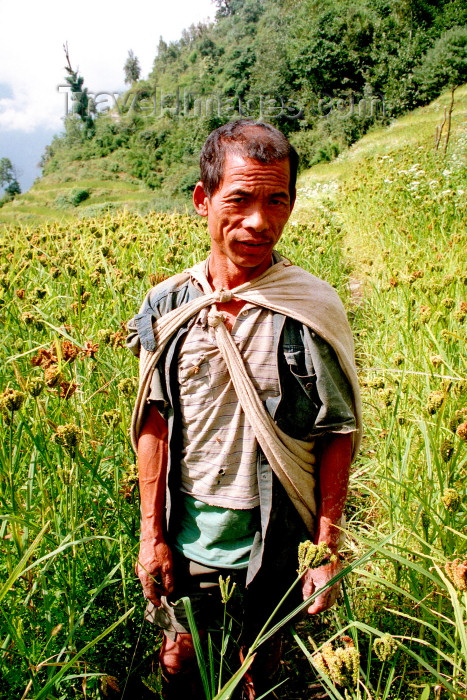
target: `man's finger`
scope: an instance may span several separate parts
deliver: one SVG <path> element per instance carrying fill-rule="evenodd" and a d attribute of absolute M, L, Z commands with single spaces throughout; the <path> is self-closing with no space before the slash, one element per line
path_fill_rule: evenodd
<path fill-rule="evenodd" d="M 143 584 L 143 593 L 145 598 L 151 602 L 158 608 L 161 604 L 160 596 L 161 598 L 161 592 L 152 581 L 150 581 Z"/>
<path fill-rule="evenodd" d="M 164 572 L 162 575 L 162 579 L 164 591 L 167 595 L 173 592 L 174 585 L 172 571 L 167 571 L 169 572 Z"/>
<path fill-rule="evenodd" d="M 328 609 L 333 606 L 337 599 L 340 589 L 339 584 L 334 584 L 333 586 L 324 592 L 316 598 L 307 610 L 308 614 L 316 614 L 324 611 Z"/>

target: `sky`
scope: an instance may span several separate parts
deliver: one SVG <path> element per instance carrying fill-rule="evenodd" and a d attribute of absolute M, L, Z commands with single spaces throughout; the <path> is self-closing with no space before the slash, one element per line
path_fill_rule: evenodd
<path fill-rule="evenodd" d="M 216 8 L 211 0 L 133 0 L 124 3 L 105 0 L 80 0 L 73 2 L 58 0 L 16 0 L 0 0 L 0 24 L 2 28 L 0 44 L 0 157 L 8 157 L 19 171 L 19 180 L 24 192 L 40 173 L 37 163 L 54 133 L 62 131 L 65 108 L 64 79 L 65 56 L 62 45 L 67 42 L 73 70 L 78 68 L 90 92 L 120 92 L 125 90 L 123 68 L 130 48 L 138 58 L 142 69 L 141 78 L 146 77 L 151 70 L 160 36 L 167 42 L 180 38 L 182 30 L 195 23 L 214 19 Z"/>

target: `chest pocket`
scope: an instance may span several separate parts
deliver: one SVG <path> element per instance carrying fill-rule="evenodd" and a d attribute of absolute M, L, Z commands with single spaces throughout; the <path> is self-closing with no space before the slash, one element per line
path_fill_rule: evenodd
<path fill-rule="evenodd" d="M 280 346 L 278 355 L 279 373 L 281 385 L 281 400 L 274 417 L 279 427 L 292 437 L 303 439 L 309 439 L 312 435 L 315 422 L 321 406 L 321 402 L 318 394 L 316 376 L 313 366 L 311 356 L 305 349 L 302 337 L 302 325 L 288 318 L 284 325 L 282 339 L 282 352 Z"/>
<path fill-rule="evenodd" d="M 311 356 L 303 347 L 299 348 L 295 346 L 285 346 L 283 350 L 285 359 L 289 370 L 306 396 L 311 399 L 315 399 L 316 387 L 316 375 L 312 366 Z"/>

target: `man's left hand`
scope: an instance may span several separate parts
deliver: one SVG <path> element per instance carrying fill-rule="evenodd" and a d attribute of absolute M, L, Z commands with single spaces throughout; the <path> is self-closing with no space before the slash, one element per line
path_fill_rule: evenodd
<path fill-rule="evenodd" d="M 335 561 L 331 561 L 319 567 L 312 569 L 308 569 L 302 577 L 302 588 L 303 600 L 305 600 L 315 592 L 322 588 L 335 576 L 342 570 L 342 564 L 337 557 Z M 337 582 L 317 596 L 307 610 L 308 614 L 315 614 L 329 609 L 335 602 L 340 591 L 340 582 Z"/>

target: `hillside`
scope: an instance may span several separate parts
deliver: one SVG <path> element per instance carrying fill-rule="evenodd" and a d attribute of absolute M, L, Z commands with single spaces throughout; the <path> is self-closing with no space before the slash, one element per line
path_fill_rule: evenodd
<path fill-rule="evenodd" d="M 1 220 L 66 219 L 78 215 L 91 216 L 123 206 L 143 212 L 152 209 L 185 208 L 198 175 L 197 157 L 204 139 L 213 128 L 230 119 L 247 116 L 269 120 L 287 133 L 299 152 L 303 168 L 332 160 L 371 129 L 385 125 L 415 107 L 428 104 L 449 86 L 463 84 L 467 79 L 467 5 L 461 0 L 393 0 L 363 1 L 356 8 L 350 0 L 299 0 L 216 0 L 217 12 L 215 23 L 194 25 L 183 32 L 180 39 L 167 45 L 161 37 L 151 73 L 143 79 L 135 79 L 128 91 L 117 99 L 103 93 L 94 100 L 85 87 L 74 93 L 73 112 L 65 119 L 64 132 L 53 139 L 42 158 L 43 176 L 31 190 L 0 213 Z M 86 77 L 74 72 L 65 76 L 73 91 Z"/>
<path fill-rule="evenodd" d="M 111 155 L 103 158 L 67 164 L 62 170 L 44 176 L 26 193 L 0 208 L 0 224 L 17 223 L 31 224 L 50 221 L 72 221 L 77 218 L 97 216 L 122 209 L 142 214 L 151 211 L 175 211 L 192 213 L 191 195 L 163 194 L 148 188 L 140 180 L 127 174 L 112 175 L 110 166 L 115 156 Z M 445 93 L 428 105 L 391 121 L 387 127 L 373 129 L 331 163 L 318 164 L 300 174 L 298 182 L 298 196 L 294 216 L 298 220 L 302 211 L 306 217 L 309 207 L 309 200 L 329 196 L 338 181 L 344 179 L 354 161 L 359 160 L 363 155 L 370 157 L 393 150 L 404 149 L 419 142 L 434 142 L 435 130 L 443 121 L 444 109 L 449 106 L 450 93 Z M 452 128 L 454 132 L 458 130 L 467 106 L 467 87 L 457 88 L 452 116 Z M 81 192 L 86 192 L 86 197 L 79 202 Z"/>

